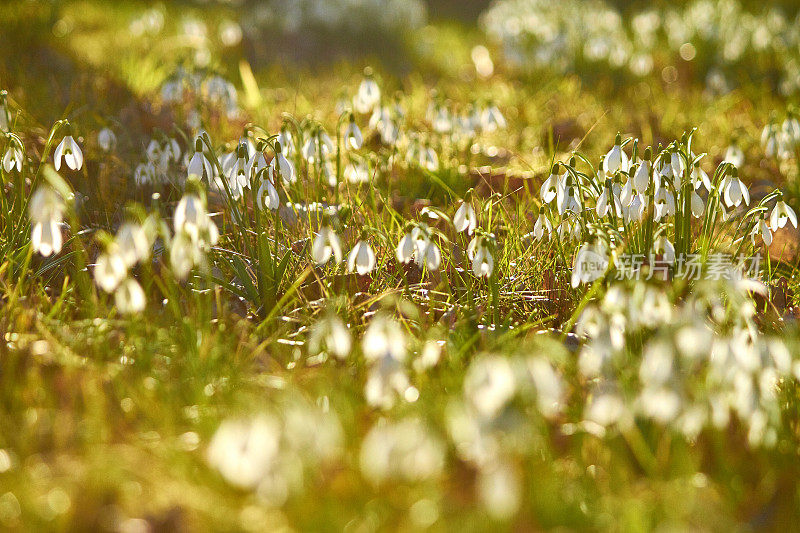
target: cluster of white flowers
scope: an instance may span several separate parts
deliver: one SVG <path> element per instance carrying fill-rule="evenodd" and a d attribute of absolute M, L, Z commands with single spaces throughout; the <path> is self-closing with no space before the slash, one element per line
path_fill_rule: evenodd
<path fill-rule="evenodd" d="M 198 100 L 209 105 L 213 109 L 222 109 L 228 117 L 235 117 L 239 112 L 237 91 L 232 83 L 218 74 L 210 74 L 203 72 L 188 72 L 182 68 L 178 68 L 175 73 L 162 84 L 160 93 L 162 101 L 167 105 L 178 106 Z M 196 108 L 188 111 L 187 123 L 196 130 L 200 128 L 201 117 Z"/>
<path fill-rule="evenodd" d="M 154 217 L 148 217 L 144 224 L 133 222 L 125 222 L 120 226 L 114 239 L 107 246 L 105 252 L 98 256 L 94 269 L 94 276 L 96 284 L 104 291 L 115 295 L 115 303 L 118 310 L 124 313 L 142 312 L 146 304 L 146 296 L 141 286 L 130 274 L 131 269 L 138 263 L 148 260 L 152 249 L 156 231 L 156 223 Z"/>
<path fill-rule="evenodd" d="M 779 122 L 777 116 L 773 115 L 762 131 L 761 142 L 766 156 L 770 158 L 776 158 L 783 161 L 791 159 L 798 159 L 798 150 L 800 150 L 800 120 L 796 108 L 789 108 L 783 121 Z"/>
<path fill-rule="evenodd" d="M 145 150 L 146 161 L 138 165 L 134 172 L 134 178 L 136 185 L 140 186 L 171 183 L 175 175 L 174 171 L 175 167 L 181 160 L 182 151 L 179 144 L 175 138 L 163 136 L 159 139 L 151 139 Z M 183 181 L 176 181 L 175 186 L 181 186 Z"/>
<path fill-rule="evenodd" d="M 237 487 L 253 491 L 260 501 L 269 506 L 280 507 L 292 495 L 303 489 L 305 476 L 308 470 L 317 470 L 321 464 L 334 460 L 342 451 L 342 429 L 336 413 L 328 409 L 292 402 L 282 412 L 280 417 L 272 414 L 262 414 L 244 418 L 232 418 L 224 421 L 219 427 L 208 445 L 207 456 L 209 464 L 217 470 L 227 482 Z"/>
<path fill-rule="evenodd" d="M 799 19 L 790 19 L 776 6 L 751 12 L 737 0 L 694 0 L 685 5 L 654 7 L 629 14 L 621 12 L 609 2 L 602 0 L 570 0 L 554 3 L 543 0 L 503 0 L 495 3 L 483 16 L 483 25 L 489 37 L 503 45 L 506 57 L 512 64 L 521 69 L 542 68 L 579 72 L 616 71 L 626 71 L 636 76 L 648 76 L 660 61 L 668 65 L 680 60 L 693 62 L 694 68 L 709 88 L 719 92 L 728 90 L 732 83 L 758 72 L 777 72 L 780 77 L 779 89 L 788 96 L 800 88 Z"/>
<path fill-rule="evenodd" d="M 196 193 L 186 193 L 176 206 L 173 216 L 173 226 L 175 234 L 171 242 L 170 255 L 170 263 L 174 274 L 180 279 L 186 278 L 193 267 L 202 265 L 206 255 L 212 246 L 216 244 L 219 238 L 219 233 L 216 225 L 208 214 L 204 198 Z"/>
<path fill-rule="evenodd" d="M 639 417 L 670 428 L 692 440 L 705 428 L 725 429 L 736 417 L 745 427 L 751 446 L 771 446 L 776 442 L 780 419 L 779 382 L 798 375 L 800 364 L 781 340 L 760 334 L 755 321 L 755 307 L 746 290 L 753 286 L 727 282 L 705 283 L 698 286 L 687 299 L 675 303 L 661 288 L 638 283 L 631 290 L 619 285 L 611 288 L 601 302 L 586 309 L 578 322 L 578 331 L 586 340 L 579 354 L 579 372 L 589 386 L 582 429 L 600 435 L 614 427 L 624 431 Z"/>
<path fill-rule="evenodd" d="M 687 135 L 654 153 L 649 146 L 640 156 L 637 139 L 633 143 L 632 156 L 628 154 L 619 134 L 614 145 L 603 158 L 597 170 L 578 171 L 574 157 L 567 163 L 557 162 L 539 190 L 543 205 L 534 226 L 533 239 L 542 240 L 557 234 L 560 240 L 570 239 L 585 242 L 576 257 L 600 240 L 600 250 L 610 250 L 610 263 L 623 247 L 645 255 L 656 254 L 672 265 L 679 258 L 675 252 L 686 255 L 696 250 L 690 224 L 694 218 L 701 224 L 701 237 L 711 239 L 720 232 L 720 222 L 736 223 L 740 235 L 749 235 L 755 249 L 757 236 L 768 246 L 772 243 L 772 233 L 790 222 L 796 227 L 796 213 L 781 198 L 782 192 L 776 189 L 748 211 L 743 211 L 751 202 L 748 188 L 739 178 L 737 166 L 744 164 L 743 155 L 735 145 L 727 150 L 725 159 L 716 170 L 712 179 L 701 167 L 702 154 L 698 156 L 691 149 L 692 135 Z M 573 285 L 586 280 L 580 262 L 576 261 L 573 277 Z"/>
<path fill-rule="evenodd" d="M 488 512 L 499 518 L 505 518 L 517 511 L 522 489 L 522 481 L 515 465 L 517 458 L 529 454 L 533 446 L 529 416 L 535 412 L 541 421 L 555 421 L 563 413 L 567 398 L 567 385 L 561 373 L 548 358 L 540 355 L 514 355 L 510 357 L 492 354 L 482 354 L 471 362 L 464 378 L 462 398 L 453 400 L 447 407 L 447 426 L 450 438 L 459 457 L 477 468 L 479 473 L 476 489 L 479 497 Z"/>
<path fill-rule="evenodd" d="M 408 482 L 417 482 L 434 478 L 443 471 L 445 464 L 445 448 L 440 439 L 436 438 L 424 422 L 417 418 L 407 418 L 393 423 L 382 419 L 374 425 L 367 434 L 362 443 L 360 458 L 361 472 L 374 484 L 398 480 Z"/>

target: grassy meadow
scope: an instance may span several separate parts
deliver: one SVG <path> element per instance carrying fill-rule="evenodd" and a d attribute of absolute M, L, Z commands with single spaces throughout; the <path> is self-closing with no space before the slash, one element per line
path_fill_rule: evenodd
<path fill-rule="evenodd" d="M 793 2 L 643 2 L 566 0 L 558 9 L 543 0 L 174 1 L 10 0 L 0 13 L 0 531 L 170 531 L 793 531 L 800 518 L 800 335 L 797 323 L 800 183 L 800 18 Z"/>

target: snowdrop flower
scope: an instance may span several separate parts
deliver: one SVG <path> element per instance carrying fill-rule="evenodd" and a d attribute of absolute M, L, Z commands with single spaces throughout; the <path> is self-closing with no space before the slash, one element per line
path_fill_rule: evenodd
<path fill-rule="evenodd" d="M 321 166 L 323 181 L 327 183 L 331 187 L 336 187 L 338 183 L 336 173 L 334 172 L 332 163 L 329 161 L 324 161 Z M 345 167 L 345 178 L 349 177 L 347 174 L 348 170 Z M 360 178 L 364 176 L 359 176 Z"/>
<path fill-rule="evenodd" d="M 312 244 L 312 257 L 316 264 L 320 266 L 328 262 L 332 256 L 336 263 L 341 263 L 343 256 L 340 240 L 336 233 L 329 226 L 322 226 L 316 236 Z"/>
<path fill-rule="evenodd" d="M 637 167 L 632 180 L 632 188 L 637 192 L 641 194 L 646 193 L 650 182 L 651 168 L 651 164 L 649 158 L 649 147 L 648 147 L 645 154 L 645 158 Z"/>
<path fill-rule="evenodd" d="M 621 398 L 615 393 L 605 393 L 592 397 L 588 404 L 585 414 L 585 419 L 595 423 L 605 428 L 612 425 L 621 419 L 624 415 L 626 411 L 625 405 Z"/>
<path fill-rule="evenodd" d="M 277 142 L 281 145 L 281 150 L 287 158 L 293 157 L 295 148 L 293 137 L 286 124 L 282 125 L 282 126 L 277 138 Z"/>
<path fill-rule="evenodd" d="M 356 184 L 360 184 L 369 182 L 370 178 L 369 170 L 366 164 L 360 161 L 350 161 L 345 168 L 343 173 L 344 177 L 349 183 Z M 333 175 L 334 181 L 333 185 L 335 186 L 335 175 Z"/>
<path fill-rule="evenodd" d="M 560 238 L 571 238 L 576 239 L 580 237 L 582 232 L 582 227 L 578 220 L 571 220 L 565 217 L 557 228 L 557 233 Z"/>
<path fill-rule="evenodd" d="M 445 466 L 445 447 L 418 418 L 409 417 L 398 422 L 386 423 L 376 423 L 364 438 L 359 457 L 360 468 L 365 477 L 374 485 L 393 480 L 416 482 L 434 478 L 440 474 Z"/>
<path fill-rule="evenodd" d="M 660 188 L 654 198 L 655 213 L 654 220 L 658 221 L 667 216 L 675 215 L 675 203 L 673 194 L 665 188 Z"/>
<path fill-rule="evenodd" d="M 622 214 L 622 206 L 618 197 L 612 193 L 611 180 L 607 178 L 606 185 L 597 201 L 596 210 L 598 217 L 602 218 L 607 215 L 613 206 L 613 213 L 618 214 Z"/>
<path fill-rule="evenodd" d="M 12 140 L 9 145 L 3 158 L 2 162 L 5 172 L 11 172 L 15 167 L 17 171 L 21 173 L 24 160 L 24 154 L 21 146 L 17 144 L 16 140 Z M 8 137 L 12 138 L 14 137 L 10 136 Z"/>
<path fill-rule="evenodd" d="M 795 211 L 782 200 L 777 202 L 770 215 L 770 228 L 774 231 L 784 227 L 788 221 L 797 229 L 797 217 Z"/>
<path fill-rule="evenodd" d="M 552 168 L 551 172 L 547 179 L 545 180 L 540 189 L 540 199 L 547 205 L 555 199 L 560 189 L 562 181 L 558 174 L 559 169 L 559 165 L 557 162 Z"/>
<path fill-rule="evenodd" d="M 414 238 L 411 231 L 405 233 L 399 242 L 396 249 L 396 257 L 398 261 L 404 264 L 410 263 L 414 256 L 414 253 L 416 249 Z"/>
<path fill-rule="evenodd" d="M 62 238 L 61 234 L 60 223 L 53 220 L 38 222 L 33 225 L 31 238 L 34 251 L 40 253 L 43 257 L 47 257 L 53 254 L 57 254 L 61 251 L 62 245 Z"/>
<path fill-rule="evenodd" d="M 439 247 L 430 238 L 425 237 L 417 239 L 416 261 L 420 269 L 423 265 L 429 270 L 437 270 L 441 263 L 441 253 Z"/>
<path fill-rule="evenodd" d="M 470 236 L 477 226 L 477 216 L 471 201 L 471 192 L 469 192 L 462 201 L 453 218 L 454 226 L 457 232 L 467 231 Z"/>
<path fill-rule="evenodd" d="M 115 304 L 118 310 L 125 314 L 130 314 L 140 312 L 144 310 L 146 303 L 146 298 L 143 290 L 138 282 L 134 279 L 128 278 L 119 285 L 115 292 Z"/>
<path fill-rule="evenodd" d="M 61 143 L 57 147 L 54 153 L 54 164 L 56 171 L 60 170 L 62 159 L 62 157 L 68 168 L 74 170 L 80 170 L 83 165 L 83 155 L 81 149 L 70 134 L 62 139 Z"/>
<path fill-rule="evenodd" d="M 63 244 L 60 226 L 65 208 L 64 201 L 60 195 L 49 186 L 38 187 L 29 201 L 29 214 L 32 224 L 31 238 L 33 249 L 44 257 L 60 253 Z"/>
<path fill-rule="evenodd" d="M 151 162 L 141 163 L 135 168 L 134 175 L 134 180 L 137 186 L 143 186 L 148 184 L 152 182 L 154 178 L 155 174 L 155 169 Z"/>
<path fill-rule="evenodd" d="M 347 131 L 346 129 L 345 139 L 346 143 L 351 149 L 355 150 L 360 149 L 363 143 L 363 137 L 361 132 L 356 123 L 353 115 L 351 113 Z"/>
<path fill-rule="evenodd" d="M 548 418 L 552 418 L 558 415 L 562 410 L 564 406 L 565 392 L 566 387 L 561 376 L 550 361 L 545 356 L 537 356 L 527 359 L 527 368 L 536 390 L 537 398 L 537 405 L 542 415 Z"/>
<path fill-rule="evenodd" d="M 516 381 L 509 360 L 505 357 L 494 355 L 487 355 L 478 358 L 470 364 L 464 379 L 464 394 L 472 408 L 483 418 L 491 419 L 497 416 L 514 395 L 516 391 Z"/>
<path fill-rule="evenodd" d="M 335 150 L 333 144 L 328 134 L 318 127 L 308 138 L 303 147 L 303 157 L 307 160 L 309 164 L 315 164 L 319 161 L 325 161 Z"/>
<path fill-rule="evenodd" d="M 247 171 L 248 170 L 246 154 L 246 148 L 242 143 L 237 149 L 237 156 L 227 175 L 229 185 L 234 198 L 238 198 L 242 196 L 245 188 L 249 187 L 250 183 Z"/>
<path fill-rule="evenodd" d="M 563 216 L 569 213 L 573 214 L 577 214 L 581 212 L 581 206 L 574 194 L 574 187 L 568 185 L 558 190 L 557 199 L 557 206 L 559 214 Z"/>
<path fill-rule="evenodd" d="M 439 248 L 431 239 L 430 229 L 424 224 L 420 224 L 407 231 L 401 239 L 396 249 L 396 256 L 399 262 L 408 264 L 413 258 L 420 268 L 426 267 L 430 270 L 435 270 L 439 268 L 441 261 L 441 253 Z"/>
<path fill-rule="evenodd" d="M 618 171 L 628 171 L 628 158 L 621 146 L 621 135 L 617 134 L 614 145 L 610 151 L 605 156 L 602 167 L 604 172 L 608 175 L 612 175 Z"/>
<path fill-rule="evenodd" d="M 434 131 L 441 134 L 445 134 L 451 132 L 453 128 L 453 120 L 448 110 L 443 105 L 437 106 L 437 108 L 432 120 L 432 126 Z"/>
<path fill-rule="evenodd" d="M 280 204 L 277 190 L 268 176 L 262 176 L 262 180 L 256 195 L 257 205 L 262 211 L 266 209 L 277 210 Z"/>
<path fill-rule="evenodd" d="M 700 167 L 699 162 L 696 162 L 692 171 L 691 178 L 695 189 L 699 189 L 701 185 L 705 187 L 706 191 L 711 191 L 712 186 L 708 174 Z"/>
<path fill-rule="evenodd" d="M 381 92 L 377 84 L 374 80 L 369 70 L 359 86 L 358 91 L 354 99 L 354 107 L 360 114 L 365 114 L 373 110 L 378 104 L 380 100 Z"/>
<path fill-rule="evenodd" d="M 777 125 L 773 119 L 762 129 L 761 142 L 764 147 L 766 157 L 775 157 L 779 152 L 779 138 L 781 134 Z"/>
<path fill-rule="evenodd" d="M 731 163 L 734 167 L 739 168 L 744 164 L 744 153 L 735 143 L 730 145 L 727 149 L 724 157 L 723 162 L 727 162 Z"/>
<path fill-rule="evenodd" d="M 250 157 L 247 164 L 247 175 L 250 177 L 251 181 L 253 177 L 263 170 L 268 168 L 269 166 L 263 151 L 256 150 Z"/>
<path fill-rule="evenodd" d="M 420 152 L 420 158 L 419 163 L 421 167 L 433 172 L 439 169 L 439 161 L 438 156 L 433 148 L 429 146 L 424 146 Z"/>
<path fill-rule="evenodd" d="M 117 141 L 116 136 L 111 129 L 106 127 L 102 129 L 98 134 L 97 140 L 100 147 L 104 152 L 109 152 L 113 151 L 116 146 Z"/>
<path fill-rule="evenodd" d="M 115 239 L 115 243 L 118 249 L 118 253 L 128 269 L 149 256 L 151 247 L 150 241 L 145 230 L 141 225 L 136 223 L 126 222 L 119 227 Z"/>
<path fill-rule="evenodd" d="M 270 167 L 273 175 L 279 174 L 285 184 L 294 183 L 296 180 L 294 165 L 284 155 L 280 144 L 276 144 L 276 151 L 275 156 L 271 162 Z"/>
<path fill-rule="evenodd" d="M 789 144 L 796 145 L 800 142 L 800 121 L 797 116 L 796 109 L 790 109 L 782 125 L 781 131 L 786 137 Z"/>
<path fill-rule="evenodd" d="M 492 132 L 499 129 L 502 130 L 506 128 L 507 124 L 505 118 L 495 104 L 491 104 L 482 114 L 481 119 L 481 125 L 484 130 L 488 132 Z"/>
<path fill-rule="evenodd" d="M 481 234 L 474 237 L 469 244 L 467 249 L 468 255 L 472 262 L 472 267 L 474 275 L 478 277 L 490 277 L 494 268 L 494 259 L 490 249 L 491 244 L 488 237 Z"/>
<path fill-rule="evenodd" d="M 653 252 L 656 254 L 661 254 L 665 261 L 671 264 L 675 262 L 675 248 L 668 238 L 662 235 L 655 240 L 653 244 Z"/>
<path fill-rule="evenodd" d="M 674 184 L 676 185 L 676 189 L 680 187 L 680 183 L 684 175 L 686 166 L 683 158 L 680 153 L 676 150 L 671 153 L 670 164 L 674 178 Z"/>
<path fill-rule="evenodd" d="M 626 223 L 630 223 L 634 221 L 641 221 L 644 215 L 646 200 L 642 194 L 634 194 L 629 206 L 623 206 L 623 217 Z"/>
<path fill-rule="evenodd" d="M 378 314 L 371 320 L 362 340 L 362 348 L 365 359 L 369 362 L 377 361 L 383 358 L 389 358 L 399 362 L 405 361 L 407 355 L 406 350 L 406 336 L 400 324 L 396 321 L 384 314 Z"/>
<path fill-rule="evenodd" d="M 328 312 L 326 316 L 316 322 L 311 328 L 308 344 L 310 353 L 315 354 L 325 351 L 342 360 L 348 356 L 351 350 L 352 342 L 351 336 L 348 328 L 340 318 L 332 312 Z"/>
<path fill-rule="evenodd" d="M 208 461 L 222 476 L 230 484 L 245 489 L 253 489 L 268 475 L 278 457 L 280 449 L 280 428 L 276 421 L 269 417 L 262 415 L 250 420 L 225 420 L 216 431 L 209 445 L 207 456 Z"/>
<path fill-rule="evenodd" d="M 723 198 L 728 207 L 738 207 L 742 202 L 744 200 L 745 205 L 749 205 L 750 201 L 749 192 L 747 188 L 738 177 L 738 171 L 734 168 L 731 176 L 727 176 L 723 184 Z"/>
<path fill-rule="evenodd" d="M 753 228 L 750 234 L 752 243 L 755 247 L 755 237 L 760 236 L 766 246 L 770 246 L 773 239 L 771 231 L 769 226 L 766 221 L 764 217 L 762 216 Z"/>
<path fill-rule="evenodd" d="M 348 257 L 348 272 L 356 272 L 360 275 L 364 275 L 369 273 L 375 268 L 376 260 L 375 254 L 371 247 L 366 240 L 366 235 L 362 234 L 361 238 L 352 249 Z"/>
<path fill-rule="evenodd" d="M 111 293 L 126 278 L 127 274 L 128 268 L 123 257 L 119 254 L 117 248 L 113 248 L 97 257 L 94 269 L 94 274 L 95 282 L 104 292 Z"/>
<path fill-rule="evenodd" d="M 576 252 L 573 261 L 571 281 L 571 286 L 576 289 L 580 284 L 594 281 L 603 275 L 608 267 L 609 261 L 607 257 L 607 250 L 604 243 L 601 241 L 597 243 L 584 243 Z"/>
<path fill-rule="evenodd" d="M 489 515 L 498 520 L 507 520 L 514 516 L 520 505 L 522 497 L 521 482 L 519 474 L 515 469 L 503 462 L 492 462 L 479 469 L 476 484 L 477 491 L 483 506 Z"/>
<path fill-rule="evenodd" d="M 692 189 L 691 196 L 691 210 L 692 214 L 695 218 L 699 218 L 703 216 L 704 212 L 704 204 L 702 199 L 696 191 Z"/>
<path fill-rule="evenodd" d="M 187 167 L 188 176 L 194 175 L 201 179 L 211 180 L 214 175 L 211 163 L 204 153 L 203 148 L 203 140 L 199 135 L 195 141 L 195 151 L 191 158 Z"/>
<path fill-rule="evenodd" d="M 201 241 L 212 245 L 216 244 L 219 235 L 216 226 L 209 216 L 206 210 L 205 204 L 196 194 L 188 193 L 182 197 L 175 209 L 173 216 L 173 224 L 175 233 L 185 233 L 194 241 Z"/>
<path fill-rule="evenodd" d="M 544 213 L 540 213 L 534 225 L 533 233 L 536 240 L 540 241 L 546 236 L 549 238 L 553 231 L 553 226 L 549 219 Z"/>

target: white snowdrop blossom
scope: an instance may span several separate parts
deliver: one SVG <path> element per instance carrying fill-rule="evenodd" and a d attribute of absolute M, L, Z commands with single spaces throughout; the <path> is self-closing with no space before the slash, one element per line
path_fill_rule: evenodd
<path fill-rule="evenodd" d="M 553 231 L 553 226 L 549 219 L 544 213 L 540 213 L 534 225 L 533 233 L 536 240 L 539 241 L 546 237 L 549 238 Z"/>
<path fill-rule="evenodd" d="M 469 200 L 462 200 L 462 201 L 453 218 L 454 228 L 459 232 L 467 231 L 470 236 L 477 226 L 477 216 L 474 208 Z"/>
<path fill-rule="evenodd" d="M 56 171 L 61 169 L 62 159 L 71 170 L 80 170 L 83 165 L 83 154 L 79 146 L 72 136 L 70 135 L 64 137 L 55 150 L 54 155 L 54 164 Z"/>
<path fill-rule="evenodd" d="M 360 149 L 363 143 L 363 137 L 361 131 L 355 121 L 355 118 L 351 115 L 347 129 L 345 135 L 345 139 L 347 146 L 351 149 L 356 150 Z"/>
<path fill-rule="evenodd" d="M 494 269 L 494 258 L 491 252 L 490 245 L 486 236 L 482 235 L 476 235 L 470 242 L 467 250 L 469 259 L 472 261 L 472 269 L 475 276 L 480 277 L 490 277 Z"/>
<path fill-rule="evenodd" d="M 770 214 L 770 228 L 775 231 L 786 226 L 787 220 L 797 229 L 797 216 L 794 210 L 782 200 L 778 201 Z"/>
<path fill-rule="evenodd" d="M 376 262 L 375 253 L 367 241 L 362 237 L 356 244 L 350 252 L 348 256 L 348 272 L 356 272 L 360 275 L 365 275 L 369 273 L 375 268 Z"/>
<path fill-rule="evenodd" d="M 728 207 L 737 207 L 744 201 L 745 205 L 749 205 L 750 199 L 748 188 L 738 177 L 736 172 L 731 176 L 727 176 L 721 185 L 723 192 L 723 198 Z"/>
<path fill-rule="evenodd" d="M 277 422 L 270 417 L 264 415 L 248 420 L 227 420 L 222 423 L 214 435 L 208 447 L 207 458 L 212 467 L 218 470 L 225 480 L 232 485 L 246 489 L 253 489 L 266 477 L 278 458 L 280 443 L 280 428 Z"/>
<path fill-rule="evenodd" d="M 16 142 L 15 138 L 10 136 L 11 139 L 15 139 L 10 142 L 2 160 L 3 169 L 8 173 L 9 172 L 16 168 L 17 172 L 21 172 L 24 161 L 24 154 L 21 143 Z"/>
<path fill-rule="evenodd" d="M 32 195 L 28 205 L 29 215 L 32 224 L 31 241 L 34 251 L 39 253 L 44 257 L 60 253 L 63 244 L 61 230 L 61 225 L 63 218 L 63 213 L 66 207 L 63 198 L 49 186 L 41 186 Z"/>
<path fill-rule="evenodd" d="M 143 311 L 146 305 L 146 298 L 143 290 L 139 283 L 134 279 L 128 278 L 121 283 L 116 289 L 114 295 L 115 301 L 115 305 L 120 312 L 124 314 L 131 314 Z"/>
<path fill-rule="evenodd" d="M 279 148 L 270 164 L 272 170 L 272 174 L 275 175 L 279 174 L 284 183 L 287 184 L 294 183 L 296 179 L 295 169 L 293 164 L 287 158 Z M 279 143 L 276 147 L 280 147 Z"/>
<path fill-rule="evenodd" d="M 606 155 L 603 161 L 603 171 L 608 175 L 612 175 L 619 171 L 628 171 L 628 165 L 629 161 L 627 155 L 621 147 L 621 136 L 618 134 L 613 147 Z"/>
<path fill-rule="evenodd" d="M 379 87 L 371 75 L 367 75 L 360 84 L 356 95 L 353 102 L 355 110 L 361 114 L 365 114 L 370 112 L 379 104 L 380 100 L 381 92 Z"/>
<path fill-rule="evenodd" d="M 210 183 L 214 175 L 213 167 L 207 156 L 205 154 L 203 148 L 203 140 L 198 136 L 195 142 L 195 151 L 190 160 L 187 167 L 187 171 L 188 177 L 195 176 L 201 179 L 204 179 Z"/>
<path fill-rule="evenodd" d="M 262 211 L 268 209 L 275 211 L 279 208 L 280 202 L 278 193 L 272 181 L 267 177 L 263 177 L 258 190 L 256 193 L 256 201 L 257 205 Z"/>
<path fill-rule="evenodd" d="M 516 391 L 516 379 L 507 358 L 497 355 L 486 355 L 478 358 L 470 364 L 464 379 L 464 394 L 470 406 L 481 416 L 485 418 L 493 418 L 499 414 L 506 404 L 514 395 Z"/>
<path fill-rule="evenodd" d="M 336 263 L 340 263 L 343 258 L 343 254 L 340 240 L 337 234 L 328 226 L 322 226 L 313 241 L 311 251 L 314 262 L 319 266 L 326 263 L 333 257 Z"/>
<path fill-rule="evenodd" d="M 102 254 L 96 259 L 94 270 L 94 276 L 96 284 L 103 290 L 108 293 L 113 292 L 126 277 L 128 272 L 128 268 L 121 254 L 119 254 L 115 245 L 113 249 Z"/>
<path fill-rule="evenodd" d="M 363 441 L 360 454 L 360 468 L 365 477 L 375 485 L 394 480 L 410 482 L 418 482 L 438 476 L 445 466 L 445 447 L 418 418 L 406 418 L 397 422 L 379 421 L 369 431 Z"/>
<path fill-rule="evenodd" d="M 99 147 L 105 152 L 112 152 L 115 148 L 117 143 L 117 139 L 115 133 L 111 129 L 106 127 L 102 129 L 98 133 L 97 139 Z"/>
<path fill-rule="evenodd" d="M 324 317 L 314 323 L 310 330 L 308 344 L 309 352 L 313 354 L 317 354 L 324 351 L 331 354 L 340 359 L 345 359 L 350 353 L 352 344 L 352 340 L 349 329 L 341 319 L 333 313 L 327 313 Z"/>

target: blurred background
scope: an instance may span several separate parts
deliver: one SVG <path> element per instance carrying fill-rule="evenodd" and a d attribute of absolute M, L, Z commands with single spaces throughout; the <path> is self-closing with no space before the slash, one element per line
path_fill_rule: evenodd
<path fill-rule="evenodd" d="M 485 78 L 499 72 L 525 81 L 542 80 L 542 75 L 576 74 L 583 79 L 609 81 L 615 86 L 641 81 L 683 85 L 700 85 L 716 93 L 725 93 L 745 83 L 765 86 L 788 98 L 796 96 L 800 81 L 798 3 L 792 0 L 753 1 L 749 0 L 687 0 L 671 2 L 608 0 L 494 0 L 186 0 L 169 2 L 80 0 L 8 0 L 0 14 L 0 39 L 3 51 L 0 68 L 3 84 L 12 88 L 34 79 L 63 103 L 68 100 L 66 78 L 74 78 L 79 72 L 95 70 L 136 95 L 156 90 L 180 65 L 219 72 L 241 87 L 241 65 L 244 60 L 257 77 L 278 65 L 284 72 L 310 68 L 316 73 L 340 68 L 344 60 L 357 68 L 374 63 L 395 74 L 416 73 L 429 78 L 456 77 L 473 79 L 476 65 Z"/>

